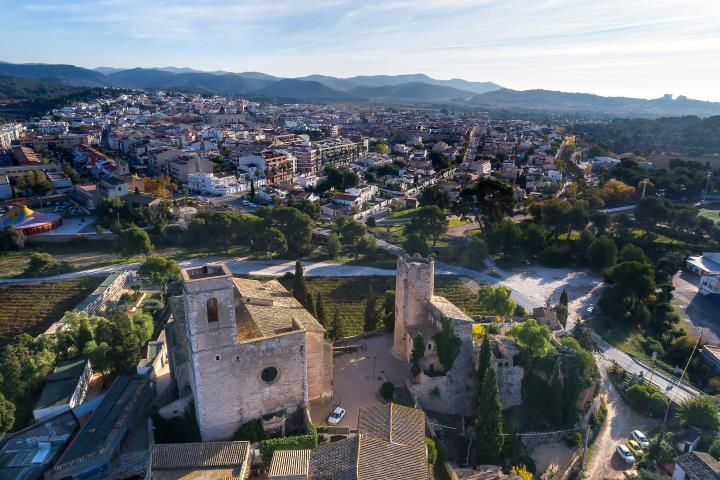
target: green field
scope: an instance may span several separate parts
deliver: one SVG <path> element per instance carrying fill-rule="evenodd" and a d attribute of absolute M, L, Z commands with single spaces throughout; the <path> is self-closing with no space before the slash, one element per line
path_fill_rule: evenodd
<path fill-rule="evenodd" d="M 84 277 L 79 279 L 61 281 L 36 285 L 14 285 L 0 286 L 0 343 L 9 340 L 12 336 L 22 333 L 27 333 L 34 335 L 42 333 L 53 323 L 61 318 L 64 313 L 72 309 L 89 295 L 102 281 L 103 277 Z"/>
<path fill-rule="evenodd" d="M 378 307 L 382 308 L 382 297 L 385 291 L 395 287 L 395 277 L 305 277 L 308 288 L 315 296 L 320 292 L 323 297 L 327 316 L 331 319 L 336 307 L 340 310 L 340 314 L 345 321 L 348 336 L 362 333 L 365 304 L 369 285 L 371 284 L 378 297 Z M 435 276 L 435 293 L 447 298 L 471 316 L 480 313 L 477 307 L 475 294 L 463 284 L 461 279 L 455 276 Z M 288 289 L 292 289 L 292 278 L 280 278 L 280 282 Z"/>
<path fill-rule="evenodd" d="M 720 208 L 711 209 L 705 208 L 699 210 L 699 215 L 708 218 L 712 220 L 716 223 L 720 222 Z"/>

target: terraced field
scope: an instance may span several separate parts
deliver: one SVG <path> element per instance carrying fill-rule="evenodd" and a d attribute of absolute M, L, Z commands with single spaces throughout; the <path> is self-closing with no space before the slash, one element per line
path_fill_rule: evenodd
<path fill-rule="evenodd" d="M 322 293 L 328 320 L 332 319 L 336 306 L 340 310 L 340 314 L 345 321 L 348 336 L 362 333 L 364 312 L 368 288 L 371 283 L 378 298 L 378 307 L 382 308 L 382 298 L 385 291 L 395 287 L 395 277 L 306 277 L 306 283 L 313 296 Z M 447 298 L 470 315 L 478 314 L 476 295 L 464 285 L 457 276 L 435 276 L 435 293 Z M 280 282 L 288 289 L 292 289 L 292 278 L 280 278 Z"/>
<path fill-rule="evenodd" d="M 84 277 L 84 278 L 54 282 L 37 285 L 9 285 L 0 287 L 0 343 L 7 341 L 13 336 L 22 333 L 27 333 L 34 335 L 42 333 L 54 322 L 61 318 L 66 311 L 70 310 L 87 297 L 104 279 L 100 277 Z"/>

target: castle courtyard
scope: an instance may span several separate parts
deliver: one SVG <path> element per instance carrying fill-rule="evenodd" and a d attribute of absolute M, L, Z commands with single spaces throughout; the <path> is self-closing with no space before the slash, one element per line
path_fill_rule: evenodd
<path fill-rule="evenodd" d="M 346 415 L 339 425 L 354 429 L 357 425 L 358 413 L 360 408 L 385 403 L 379 393 L 380 386 L 386 379 L 391 381 L 397 386 L 404 385 L 404 379 L 409 373 L 408 364 L 392 356 L 393 338 L 391 334 L 384 334 L 376 337 L 358 339 L 351 344 L 361 347 L 351 353 L 344 353 L 334 356 L 333 399 L 320 402 L 311 402 L 311 414 L 313 423 L 320 425 L 327 425 L 327 417 L 334 407 L 339 404 L 346 409 Z"/>

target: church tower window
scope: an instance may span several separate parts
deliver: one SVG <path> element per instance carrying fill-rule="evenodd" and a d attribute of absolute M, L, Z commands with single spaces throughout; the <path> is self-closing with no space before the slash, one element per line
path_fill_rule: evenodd
<path fill-rule="evenodd" d="M 219 322 L 218 302 L 216 298 L 212 297 L 207 300 L 206 306 L 207 310 L 207 319 L 208 323 Z"/>

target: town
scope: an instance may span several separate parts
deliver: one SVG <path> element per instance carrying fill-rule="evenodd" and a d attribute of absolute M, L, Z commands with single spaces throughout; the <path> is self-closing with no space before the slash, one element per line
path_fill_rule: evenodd
<path fill-rule="evenodd" d="M 451 479 L 720 478 L 720 328 L 717 317 L 720 288 L 720 164 L 715 156 L 682 152 L 669 158 L 626 144 L 602 122 L 560 116 L 556 119 L 491 111 L 345 102 L 294 103 L 158 89 L 107 89 L 91 99 L 74 100 L 31 118 L 9 120 L 0 126 L 0 433 L 0 479 L 264 478 L 275 479 Z"/>

